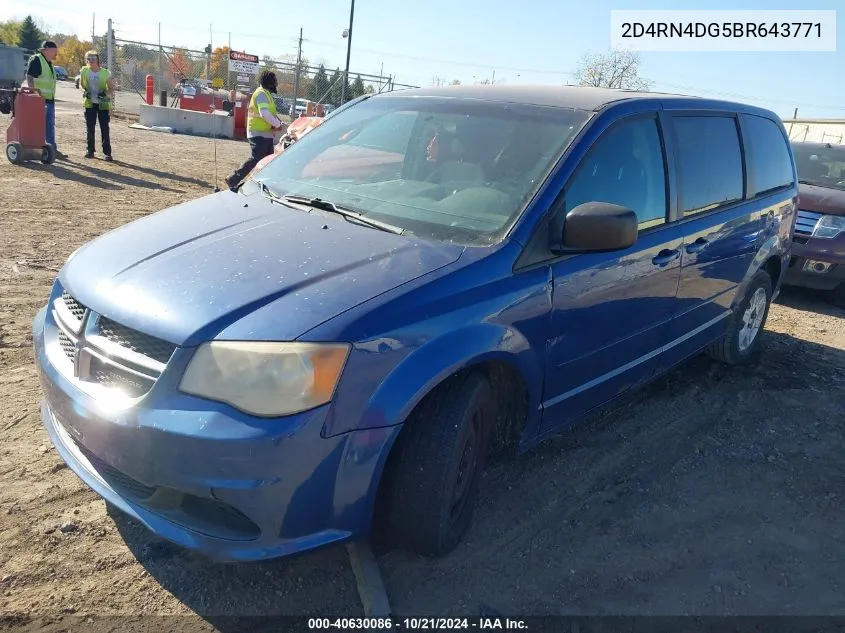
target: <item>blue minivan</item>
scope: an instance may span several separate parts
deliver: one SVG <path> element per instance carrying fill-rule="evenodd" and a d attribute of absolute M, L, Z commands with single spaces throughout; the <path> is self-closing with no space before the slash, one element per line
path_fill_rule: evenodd
<path fill-rule="evenodd" d="M 224 562 L 280 557 L 364 536 L 376 525 L 393 545 L 431 556 L 445 555 L 459 543 L 471 523 L 480 474 L 489 453 L 506 447 L 523 451 L 703 350 L 725 363 L 740 364 L 756 355 L 770 304 L 789 261 L 797 198 L 796 168 L 783 125 L 775 113 L 745 105 L 690 97 L 579 87 L 459 86 L 377 94 L 337 113 L 245 181 L 239 190 L 206 196 L 129 223 L 77 249 L 61 269 L 46 305 L 34 320 L 34 346 L 43 388 L 42 420 L 61 457 L 88 486 L 163 538 Z"/>

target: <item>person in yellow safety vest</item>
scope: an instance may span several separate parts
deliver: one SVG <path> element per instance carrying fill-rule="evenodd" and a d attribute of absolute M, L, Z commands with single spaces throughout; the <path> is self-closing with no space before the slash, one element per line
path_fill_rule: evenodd
<path fill-rule="evenodd" d="M 226 184 L 233 191 L 237 191 L 238 186 L 261 159 L 273 153 L 277 133 L 285 129 L 284 123 L 279 119 L 274 96 L 277 92 L 277 79 L 274 72 L 265 70 L 260 75 L 259 86 L 252 95 L 247 112 L 247 138 L 251 148 L 250 157 L 233 174 L 226 178 Z"/>
<path fill-rule="evenodd" d="M 56 140 L 55 114 L 56 77 L 53 63 L 58 52 L 57 44 L 50 40 L 45 40 L 35 55 L 30 59 L 26 73 L 26 85 L 31 89 L 37 90 L 45 100 L 46 142 L 54 147 L 56 158 L 65 159 L 67 155 L 59 151 Z"/>
<path fill-rule="evenodd" d="M 103 152 L 107 161 L 113 161 L 109 127 L 110 117 L 111 101 L 114 91 L 114 80 L 111 76 L 109 70 L 101 67 L 99 53 L 95 50 L 90 50 L 85 53 L 86 66 L 81 69 L 80 78 L 80 86 L 83 92 L 83 103 L 87 133 L 87 149 L 86 158 L 93 158 L 95 154 L 95 134 L 97 122 L 99 121 Z"/>

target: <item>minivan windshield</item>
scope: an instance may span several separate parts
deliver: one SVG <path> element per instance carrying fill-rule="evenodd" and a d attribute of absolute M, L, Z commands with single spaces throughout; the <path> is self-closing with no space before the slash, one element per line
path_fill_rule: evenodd
<path fill-rule="evenodd" d="M 845 146 L 837 145 L 828 147 L 815 144 L 792 143 L 798 177 L 800 182 L 824 187 L 845 190 Z"/>
<path fill-rule="evenodd" d="M 575 109 L 436 97 L 385 96 L 367 99 L 331 117 L 269 163 L 252 178 L 275 197 L 293 196 L 324 201 L 401 229 L 418 237 L 471 245 L 488 245 L 501 240 L 526 206 L 555 163 L 591 114 Z"/>

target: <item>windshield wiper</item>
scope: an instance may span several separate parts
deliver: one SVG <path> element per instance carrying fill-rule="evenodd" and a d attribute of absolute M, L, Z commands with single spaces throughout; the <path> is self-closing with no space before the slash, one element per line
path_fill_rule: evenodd
<path fill-rule="evenodd" d="M 283 199 L 277 194 L 273 192 L 265 182 L 257 180 L 253 180 L 253 182 L 257 183 L 263 195 L 271 200 L 275 202 L 282 203 Z"/>
<path fill-rule="evenodd" d="M 406 229 L 383 222 L 369 218 L 357 212 L 329 201 L 324 200 L 320 198 L 310 198 L 302 196 L 287 195 L 282 198 L 291 203 L 303 205 L 338 214 L 346 218 L 374 228 L 399 235 L 404 234 Z"/>

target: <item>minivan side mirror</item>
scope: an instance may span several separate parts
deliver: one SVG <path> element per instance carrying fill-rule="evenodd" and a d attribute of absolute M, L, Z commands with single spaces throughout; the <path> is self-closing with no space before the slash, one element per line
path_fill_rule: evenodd
<path fill-rule="evenodd" d="M 559 254 L 570 252 L 591 252 L 623 250 L 635 244 L 638 236 L 638 220 L 635 212 L 625 207 L 605 202 L 587 202 L 572 209 L 567 213 L 560 228 L 560 223 L 553 223 L 552 250 Z"/>

